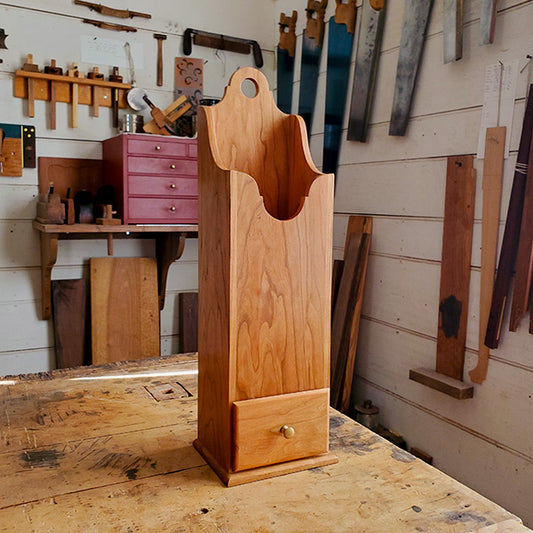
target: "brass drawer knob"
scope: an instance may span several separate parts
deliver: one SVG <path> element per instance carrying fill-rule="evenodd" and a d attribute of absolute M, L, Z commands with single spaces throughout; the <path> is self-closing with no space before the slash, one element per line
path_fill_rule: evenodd
<path fill-rule="evenodd" d="M 295 429 L 292 427 L 287 425 L 283 425 L 280 430 L 281 434 L 287 439 L 293 438 L 295 434 Z"/>
<path fill-rule="evenodd" d="M 161 150 L 161 146 L 157 145 L 155 148 L 156 152 L 157 151 Z"/>
<path fill-rule="evenodd" d="M 174 212 L 175 210 L 176 212 L 176 208 L 175 206 L 171 206 L 170 209 L 170 211 Z"/>
<path fill-rule="evenodd" d="M 176 167 L 176 165 L 175 164 L 171 164 L 170 167 L 171 169 L 175 169 Z"/>
<path fill-rule="evenodd" d="M 170 188 L 173 189 L 177 188 L 176 187 L 176 186 L 173 182 L 171 185 L 170 183 Z"/>

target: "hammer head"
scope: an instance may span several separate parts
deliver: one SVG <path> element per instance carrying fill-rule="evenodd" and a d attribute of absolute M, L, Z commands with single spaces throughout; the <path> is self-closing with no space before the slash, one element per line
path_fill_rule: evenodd
<path fill-rule="evenodd" d="M 157 34 L 153 34 L 153 36 L 155 39 L 162 40 L 166 40 L 167 38 L 167 36 L 163 34 L 155 33 Z"/>

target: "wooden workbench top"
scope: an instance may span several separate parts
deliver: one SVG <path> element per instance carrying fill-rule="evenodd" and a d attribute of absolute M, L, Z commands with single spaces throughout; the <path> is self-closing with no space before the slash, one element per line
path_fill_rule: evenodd
<path fill-rule="evenodd" d="M 0 531 L 103 531 L 302 532 L 453 532 L 480 531 L 505 533 L 522 529 L 518 518 L 473 491 L 393 445 L 338 412 L 331 410 L 331 449 L 339 458 L 338 464 L 226 489 L 192 446 L 196 433 L 196 359 L 192 356 L 175 356 L 157 360 L 150 360 L 0 379 L 0 471 Z"/>

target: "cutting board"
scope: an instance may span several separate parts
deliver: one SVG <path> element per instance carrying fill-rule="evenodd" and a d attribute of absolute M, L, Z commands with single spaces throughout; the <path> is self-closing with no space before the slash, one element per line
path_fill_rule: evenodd
<path fill-rule="evenodd" d="M 160 356 L 160 323 L 157 281 L 157 267 L 156 260 L 151 258 L 124 258 L 104 257 L 106 258 L 90 258 L 91 306 L 92 345 L 92 363 L 96 364 Z"/>

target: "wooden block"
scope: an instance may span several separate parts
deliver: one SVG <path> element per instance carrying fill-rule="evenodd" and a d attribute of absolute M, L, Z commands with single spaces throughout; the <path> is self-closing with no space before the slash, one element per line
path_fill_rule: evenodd
<path fill-rule="evenodd" d="M 179 353 L 190 353 L 197 352 L 198 348 L 198 292 L 186 292 L 179 294 L 179 302 L 178 306 L 179 320 Z"/>
<path fill-rule="evenodd" d="M 409 373 L 409 379 L 444 393 L 457 399 L 468 399 L 473 397 L 474 387 L 470 384 L 465 383 L 459 380 L 454 379 L 432 370 L 421 368 L 411 369 Z"/>
<path fill-rule="evenodd" d="M 90 329 L 88 307 L 87 283 L 85 279 L 75 279 L 71 280 L 52 280 L 53 319 L 57 368 L 64 368 L 75 367 L 90 363 Z"/>
<path fill-rule="evenodd" d="M 437 341 L 437 354 L 436 371 L 461 381 L 463 373 L 469 293 L 470 271 L 474 214 L 475 174 L 472 156 L 448 157 L 446 183 L 446 189 L 442 254 L 439 308 L 439 321 Z"/>
<path fill-rule="evenodd" d="M 160 356 L 159 309 L 157 283 L 157 266 L 155 258 L 90 258 L 91 297 L 92 355 L 92 363 L 96 364 Z"/>
<path fill-rule="evenodd" d="M 65 219 L 65 205 L 61 203 L 60 196 L 54 193 L 55 194 L 39 195 L 37 206 L 36 221 L 46 224 L 63 224 Z"/>

